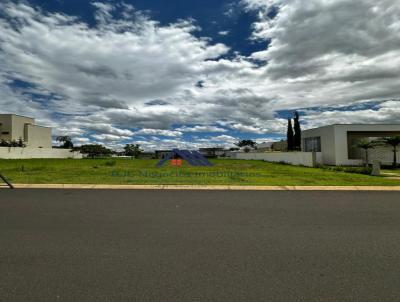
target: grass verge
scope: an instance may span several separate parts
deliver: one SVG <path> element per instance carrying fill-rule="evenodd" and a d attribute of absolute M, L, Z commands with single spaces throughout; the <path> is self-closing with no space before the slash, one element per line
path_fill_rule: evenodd
<path fill-rule="evenodd" d="M 333 170 L 292 166 L 288 165 L 269 163 L 261 161 L 252 161 L 221 159 L 212 160 L 214 167 L 192 167 L 184 163 L 183 167 L 174 167 L 167 165 L 161 168 L 156 167 L 157 160 L 107 159 L 84 159 L 80 160 L 66 159 L 32 159 L 28 160 L 0 160 L 0 170 L 12 183 L 31 184 L 134 184 L 141 185 L 145 184 L 186 185 L 248 185 L 281 186 L 375 186 L 387 185 L 391 186 L 400 185 L 400 181 L 398 180 Z"/>

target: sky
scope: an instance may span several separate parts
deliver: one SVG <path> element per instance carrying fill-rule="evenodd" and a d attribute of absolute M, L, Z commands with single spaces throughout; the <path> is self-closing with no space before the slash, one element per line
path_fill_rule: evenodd
<path fill-rule="evenodd" d="M 0 0 L 0 113 L 12 113 L 35 117 L 38 124 L 53 127 L 53 136 L 67 135 L 72 137 L 75 144 L 100 143 L 119 150 L 127 143 L 139 143 L 145 150 L 220 146 L 229 147 L 241 139 L 252 139 L 260 143 L 285 138 L 287 120 L 295 110 L 300 112 L 303 129 L 338 123 L 400 123 L 400 4 L 399 0 L 235 0 L 109 0 L 36 0 L 16 1 Z"/>

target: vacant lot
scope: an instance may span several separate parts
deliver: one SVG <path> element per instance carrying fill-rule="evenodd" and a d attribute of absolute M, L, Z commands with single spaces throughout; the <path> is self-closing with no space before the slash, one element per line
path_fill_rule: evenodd
<path fill-rule="evenodd" d="M 59 159 L 44 160 L 40 159 L 32 159 L 30 160 L 0 160 L 0 170 L 11 182 L 18 183 L 55 184 L 59 183 L 68 184 L 189 184 L 242 185 L 399 185 L 400 181 L 393 179 L 388 179 L 339 171 L 331 171 L 315 168 L 298 167 L 286 165 L 269 163 L 260 161 L 226 160 L 213 160 L 214 167 L 192 167 L 185 164 L 181 167 L 166 166 L 161 168 L 156 167 L 157 160 L 111 159 L 85 159 L 81 160 Z"/>

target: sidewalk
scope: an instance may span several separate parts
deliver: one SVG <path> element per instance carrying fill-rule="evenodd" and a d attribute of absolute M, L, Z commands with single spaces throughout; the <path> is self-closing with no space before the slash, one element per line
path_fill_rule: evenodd
<path fill-rule="evenodd" d="M 129 190 L 237 190 L 260 191 L 339 191 L 400 191 L 400 186 L 240 186 L 218 185 L 207 185 L 203 186 L 191 185 L 114 185 L 82 184 L 14 184 L 15 189 L 94 189 Z M 6 186 L 0 186 L 0 188 L 9 188 Z"/>

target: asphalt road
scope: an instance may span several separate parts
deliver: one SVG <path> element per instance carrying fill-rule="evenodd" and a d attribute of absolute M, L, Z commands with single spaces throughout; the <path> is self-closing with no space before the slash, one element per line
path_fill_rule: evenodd
<path fill-rule="evenodd" d="M 286 301 L 341 301 L 400 301 L 400 192 L 344 192 L 170 191 L 0 190 L 0 301 L 44 302 L 49 301 L 141 301 L 184 302 Z"/>

